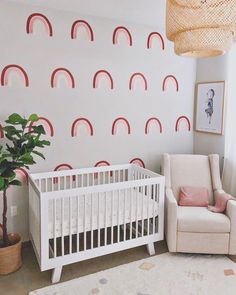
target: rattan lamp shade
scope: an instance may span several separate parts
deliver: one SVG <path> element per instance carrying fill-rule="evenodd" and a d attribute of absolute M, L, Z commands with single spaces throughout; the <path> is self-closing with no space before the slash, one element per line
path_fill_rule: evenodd
<path fill-rule="evenodd" d="M 234 42 L 234 37 L 236 30 L 236 0 L 167 0 L 166 32 L 168 39 L 174 42 L 176 54 L 185 56 L 200 57 L 209 57 L 221 55 L 228 51 Z"/>

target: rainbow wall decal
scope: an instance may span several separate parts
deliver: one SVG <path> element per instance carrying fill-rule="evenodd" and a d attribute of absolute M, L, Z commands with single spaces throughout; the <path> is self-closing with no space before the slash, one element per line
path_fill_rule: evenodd
<path fill-rule="evenodd" d="M 26 88 L 27 87 L 29 86 L 29 80 L 28 76 L 26 72 L 21 66 L 14 64 L 9 64 L 11 65 L 7 65 L 2 71 L 1 78 L 1 84 L 2 86 L 6 86 L 9 85 L 9 74 L 12 72 L 17 72 L 20 77 L 22 80 Z"/>
<path fill-rule="evenodd" d="M 60 75 L 63 75 L 66 79 L 68 88 L 71 87 L 71 88 L 75 88 L 75 81 L 73 76 L 69 70 L 65 68 L 57 68 L 52 72 L 51 79 L 51 87 L 54 88 L 58 87 L 58 79 Z"/>
<path fill-rule="evenodd" d="M 162 50 L 166 49 L 165 48 L 165 45 L 164 40 L 161 34 L 157 32 L 154 32 L 150 33 L 147 39 L 147 47 L 148 49 L 152 48 L 153 38 L 154 40 L 154 38 L 159 40 L 160 41 Z"/>
<path fill-rule="evenodd" d="M 125 34 L 127 38 L 127 40 L 129 44 L 129 46 L 132 46 L 133 42 L 131 33 L 130 32 L 126 27 L 122 26 L 119 26 L 114 30 L 112 40 L 113 44 L 118 44 L 119 35 L 122 33 L 126 33 Z"/>
<path fill-rule="evenodd" d="M 132 90 L 135 88 L 133 87 L 136 79 L 140 79 L 141 78 L 143 80 L 144 86 L 145 91 L 147 91 L 147 80 L 145 76 L 143 76 L 145 75 L 139 72 L 132 74 L 132 76 L 130 78 L 129 85 L 129 89 Z"/>
<path fill-rule="evenodd" d="M 77 37 L 78 28 L 80 27 L 84 27 L 86 30 L 88 34 L 88 38 L 89 36 L 90 41 L 94 41 L 94 34 L 92 29 L 88 22 L 87 22 L 84 20 L 77 20 L 72 24 L 71 33 L 71 39 L 76 39 Z"/>
<path fill-rule="evenodd" d="M 60 164 L 54 168 L 54 171 L 60 171 L 67 170 L 71 170 L 74 168 L 70 165 L 65 163 L 61 164 Z M 55 183 L 53 184 L 58 183 L 58 177 L 55 177 L 53 181 Z M 76 179 L 76 177 L 74 176 L 72 178 L 74 182 Z"/>
<path fill-rule="evenodd" d="M 34 25 L 35 21 L 36 21 L 40 20 L 44 25 L 46 31 L 49 36 L 52 37 L 53 35 L 53 31 L 52 26 L 48 18 L 44 15 L 40 13 L 33 13 L 28 17 L 26 25 L 26 30 L 27 34 L 31 34 L 33 33 Z"/>
<path fill-rule="evenodd" d="M 98 162 L 93 166 L 95 167 L 108 166 L 110 166 L 110 163 L 107 161 L 103 160 Z"/>
<path fill-rule="evenodd" d="M 86 118 L 77 118 L 73 123 L 71 129 L 71 136 L 73 137 L 77 136 L 77 130 L 80 124 L 85 125 L 87 127 L 88 131 L 90 134 L 90 136 L 93 136 L 94 134 L 94 130 L 92 125 L 90 121 Z"/>
<path fill-rule="evenodd" d="M 104 70 L 100 70 L 96 72 L 93 79 L 93 88 L 98 88 L 100 80 L 100 78 L 105 77 L 107 79 L 111 89 L 114 89 L 114 84 L 113 79 L 111 75 L 108 71 Z"/>
<path fill-rule="evenodd" d="M 49 127 L 50 136 L 53 137 L 54 135 L 54 130 L 53 126 L 49 120 L 50 119 L 48 119 L 44 117 L 39 117 L 39 120 L 36 122 L 41 122 L 42 124 L 43 125 L 47 127 L 48 129 Z M 29 126 L 29 131 L 32 131 L 32 128 L 34 124 L 34 122 L 31 122 Z"/>
<path fill-rule="evenodd" d="M 188 131 L 191 131 L 191 125 L 190 121 L 187 116 L 181 116 L 177 119 L 175 127 L 175 131 L 178 132 L 180 129 L 180 125 L 183 121 L 187 127 Z"/>
<path fill-rule="evenodd" d="M 22 168 L 16 168 L 15 171 L 16 175 L 21 179 L 22 177 L 22 181 L 24 181 L 28 186 L 28 174 L 26 170 Z"/>
<path fill-rule="evenodd" d="M 2 125 L 0 123 L 0 139 L 4 138 L 4 133 Z"/>
<path fill-rule="evenodd" d="M 117 131 L 117 127 L 120 123 L 124 124 L 127 128 L 128 135 L 129 134 L 131 134 L 131 128 L 129 122 L 126 118 L 122 117 L 117 117 L 119 118 L 115 119 L 112 125 L 112 135 L 115 135 Z"/>
<path fill-rule="evenodd" d="M 150 125 L 152 124 L 156 124 L 159 128 L 160 133 L 164 132 L 163 131 L 162 125 L 159 119 L 155 117 L 151 117 L 153 118 L 148 119 L 145 125 L 145 134 L 148 134 L 150 129 Z"/>
<path fill-rule="evenodd" d="M 167 84 L 170 83 L 174 83 L 176 88 L 177 93 L 179 90 L 179 84 L 177 78 L 173 75 L 169 75 L 165 77 L 163 81 L 162 88 L 163 92 L 167 90 Z"/>
<path fill-rule="evenodd" d="M 134 164 L 143 168 L 145 168 L 145 164 L 143 160 L 139 158 L 135 158 L 131 160 L 130 163 L 133 164 Z"/>

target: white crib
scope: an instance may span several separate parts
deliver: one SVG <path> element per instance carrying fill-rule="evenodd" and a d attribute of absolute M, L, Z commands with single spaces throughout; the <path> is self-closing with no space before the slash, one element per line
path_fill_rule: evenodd
<path fill-rule="evenodd" d="M 29 177 L 29 214 L 30 236 L 41 270 L 53 269 L 52 282 L 59 282 L 63 265 L 72 263 L 146 244 L 150 255 L 155 254 L 153 242 L 163 240 L 164 202 L 164 177 L 148 170 L 132 164 L 110 166 L 32 174 Z"/>

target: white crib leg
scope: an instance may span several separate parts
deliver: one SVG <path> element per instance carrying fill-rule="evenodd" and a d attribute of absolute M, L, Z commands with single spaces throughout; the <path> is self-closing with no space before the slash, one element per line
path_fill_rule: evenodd
<path fill-rule="evenodd" d="M 56 283 L 60 281 L 62 270 L 62 266 L 58 267 L 54 269 L 53 268 L 52 277 L 52 283 Z"/>
<path fill-rule="evenodd" d="M 155 252 L 154 243 L 151 243 L 147 244 L 147 250 L 149 255 L 151 256 L 155 255 Z"/>

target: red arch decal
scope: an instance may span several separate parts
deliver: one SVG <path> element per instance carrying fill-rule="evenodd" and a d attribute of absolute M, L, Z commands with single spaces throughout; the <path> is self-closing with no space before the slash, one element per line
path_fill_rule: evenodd
<path fill-rule="evenodd" d="M 26 87 L 30 86 L 29 85 L 29 80 L 28 76 L 26 72 L 21 66 L 14 64 L 9 64 L 11 65 L 7 65 L 3 70 L 1 76 L 1 85 L 4 86 L 8 85 L 8 76 L 11 70 L 16 71 L 19 73 L 19 74 L 23 79 Z"/>
<path fill-rule="evenodd" d="M 28 185 L 28 174 L 26 170 L 22 168 L 16 168 L 15 171 L 17 175 L 18 173 L 22 175 L 23 175 L 24 178 L 27 185 Z"/>
<path fill-rule="evenodd" d="M 100 161 L 96 163 L 94 167 L 108 166 L 110 166 L 110 163 L 108 161 L 102 160 L 104 161 Z"/>
<path fill-rule="evenodd" d="M 155 117 L 151 117 L 153 118 L 148 119 L 145 126 L 145 134 L 148 134 L 149 132 L 149 128 L 150 124 L 156 122 L 159 127 L 160 131 L 161 134 L 163 131 L 162 125 L 159 119 Z"/>
<path fill-rule="evenodd" d="M 137 165 L 143 168 L 145 168 L 145 164 L 143 160 L 139 158 L 135 158 L 131 160 L 130 163 L 133 164 Z"/>
<path fill-rule="evenodd" d="M 175 127 L 175 131 L 177 132 L 179 131 L 180 123 L 183 121 L 185 121 L 187 124 L 188 131 L 191 131 L 191 124 L 189 119 L 187 119 L 189 118 L 185 116 L 181 116 L 177 119 Z"/>
<path fill-rule="evenodd" d="M 116 27 L 113 33 L 113 37 L 112 38 L 113 44 L 118 44 L 118 37 L 120 32 L 125 32 L 126 35 L 128 39 L 130 47 L 131 45 L 132 47 L 133 42 L 131 33 L 129 31 L 126 27 L 122 26 L 118 26 L 117 29 Z"/>
<path fill-rule="evenodd" d="M 109 80 L 110 81 L 110 85 L 111 89 L 114 89 L 114 84 L 113 79 L 111 75 L 108 71 L 104 70 L 100 70 L 96 72 L 93 79 L 93 88 L 97 88 L 98 86 L 99 78 L 101 75 L 105 75 Z"/>
<path fill-rule="evenodd" d="M 165 45 L 164 40 L 161 34 L 157 32 L 153 32 L 149 34 L 147 41 L 147 47 L 149 50 L 152 46 L 152 41 L 154 37 L 158 38 L 161 42 L 162 51 L 163 50 L 165 49 Z"/>
<path fill-rule="evenodd" d="M 94 34 L 92 29 L 88 22 L 87 22 L 83 20 L 78 20 L 74 22 L 71 29 L 71 37 L 72 39 L 76 39 L 77 37 L 77 30 L 79 26 L 83 26 L 87 31 L 90 38 L 90 41 L 94 41 Z"/>
<path fill-rule="evenodd" d="M 84 123 L 88 126 L 89 130 L 91 136 L 93 136 L 94 132 L 93 127 L 90 121 L 86 118 L 79 118 L 75 120 L 72 125 L 71 130 L 71 136 L 74 137 L 78 134 L 77 133 L 76 129 L 79 123 Z"/>
<path fill-rule="evenodd" d="M 75 88 L 75 81 L 73 76 L 69 70 L 65 68 L 58 68 L 54 70 L 51 76 L 51 87 L 54 88 L 56 87 L 57 83 L 57 76 L 61 73 L 62 73 L 66 76 L 68 85 L 72 84 L 70 85 L 72 86 L 70 87 Z"/>
<path fill-rule="evenodd" d="M 42 21 L 49 36 L 53 36 L 53 31 L 52 26 L 48 18 L 44 15 L 40 13 L 34 13 L 30 15 L 27 20 L 26 27 L 27 34 L 29 34 L 33 33 L 33 28 L 34 22 L 35 20 L 39 20 Z"/>
<path fill-rule="evenodd" d="M 116 119 L 115 120 L 112 125 L 112 135 L 115 135 L 116 133 L 117 125 L 120 121 L 125 123 L 126 127 L 127 125 L 128 134 L 131 134 L 131 128 L 129 123 L 127 119 L 123 117 L 120 117 Z"/>
<path fill-rule="evenodd" d="M 49 120 L 47 118 L 43 117 L 39 117 L 38 121 L 37 122 L 41 121 L 45 122 L 48 126 L 50 130 L 50 136 L 53 137 L 54 135 L 54 130 L 53 126 Z M 29 132 L 32 131 L 32 128 L 34 124 L 34 122 L 31 122 L 29 126 Z"/>
<path fill-rule="evenodd" d="M 64 163 L 62 164 L 61 164 L 55 167 L 54 171 L 70 170 L 74 169 L 73 168 L 71 165 Z M 54 184 L 57 183 L 58 183 L 58 177 L 55 177 L 53 180 Z M 75 174 L 72 178 L 74 182 L 76 179 Z"/>
<path fill-rule="evenodd" d="M 4 131 L 2 125 L 0 123 L 0 139 L 3 138 L 4 138 Z"/>
<path fill-rule="evenodd" d="M 179 85 L 178 81 L 176 77 L 172 75 L 169 75 L 165 77 L 163 81 L 162 90 L 165 91 L 166 91 L 166 85 L 168 81 L 173 81 L 175 83 L 176 87 L 176 90 L 178 93 L 179 89 Z"/>
<path fill-rule="evenodd" d="M 132 90 L 133 88 L 133 82 L 135 78 L 140 77 L 141 77 L 144 83 L 144 88 L 147 92 L 147 80 L 146 78 L 142 73 L 138 72 L 136 73 L 134 73 L 131 77 L 129 83 L 129 89 Z"/>

